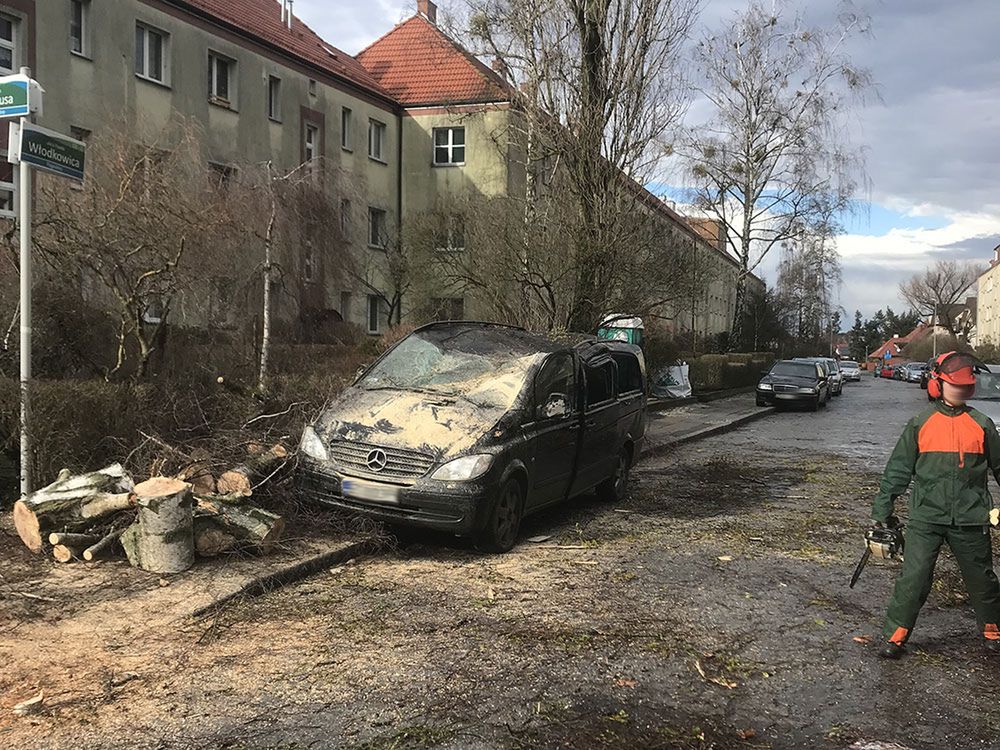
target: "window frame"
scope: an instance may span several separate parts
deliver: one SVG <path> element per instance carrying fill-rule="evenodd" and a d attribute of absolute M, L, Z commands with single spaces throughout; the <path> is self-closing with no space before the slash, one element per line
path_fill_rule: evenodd
<path fill-rule="evenodd" d="M 340 210 L 339 223 L 341 234 L 341 238 L 346 242 L 350 242 L 351 236 L 351 221 L 352 201 L 347 198 L 341 198 L 340 205 Z"/>
<path fill-rule="evenodd" d="M 137 20 L 135 24 L 136 36 L 135 42 L 136 46 L 133 63 L 135 67 L 134 76 L 146 81 L 169 88 L 171 84 L 170 34 L 143 21 Z M 149 74 L 150 62 L 150 35 L 158 37 L 160 41 L 160 73 L 162 78 L 155 78 Z M 143 69 L 141 73 L 137 65 L 140 52 L 139 47 L 139 33 L 140 29 L 143 35 L 142 52 Z"/>
<path fill-rule="evenodd" d="M 466 247 L 465 217 L 460 214 L 449 214 L 446 218 L 446 226 L 441 236 L 444 240 L 444 245 L 438 243 L 436 250 L 441 253 L 460 253 L 465 251 Z M 455 237 L 460 234 L 462 241 L 461 245 L 455 244 Z"/>
<path fill-rule="evenodd" d="M 609 358 L 602 358 L 591 363 L 587 362 L 583 362 L 584 388 L 583 398 L 585 412 L 590 412 L 604 407 L 615 402 L 618 398 L 617 389 L 617 366 L 613 359 Z M 610 390 L 611 392 L 608 398 L 602 401 L 590 403 L 590 371 L 604 368 L 609 366 L 613 369 L 609 378 Z"/>
<path fill-rule="evenodd" d="M 238 91 L 238 60 L 209 48 L 208 54 L 209 62 L 209 101 L 217 106 L 235 111 L 237 107 Z M 219 65 L 226 65 L 226 96 L 217 93 L 216 89 L 219 79 Z"/>
<path fill-rule="evenodd" d="M 19 171 L 14 164 L 10 164 L 7 160 L 9 151 L 5 149 L 0 149 L 0 162 L 11 169 L 11 182 L 0 181 L 0 193 L 10 193 L 11 201 L 10 211 L 0 208 L 0 218 L 9 219 L 16 219 L 18 214 L 19 190 Z"/>
<path fill-rule="evenodd" d="M 616 367 L 616 378 L 615 389 L 617 398 L 628 397 L 643 393 L 643 387 L 642 366 L 639 359 L 636 355 L 626 351 L 617 351 L 611 353 L 611 358 Z M 638 387 L 627 390 L 621 390 L 622 383 L 623 369 L 621 366 L 621 360 L 628 360 L 630 368 L 634 362 L 635 372 L 638 377 Z"/>
<path fill-rule="evenodd" d="M 368 145 L 368 155 L 370 159 L 379 163 L 383 164 L 387 163 L 384 157 L 385 148 L 387 139 L 387 124 L 373 118 L 369 118 Z M 376 144 L 378 148 L 377 154 L 374 150 Z M 373 138 L 373 135 L 378 137 Z"/>
<path fill-rule="evenodd" d="M 11 67 L 8 72 L 0 67 L 0 74 L 13 75 L 19 72 L 20 66 L 19 44 L 20 40 L 20 20 L 15 16 L 5 13 L 0 13 L 0 17 L 10 23 L 11 27 L 11 40 L 0 38 L 0 48 L 9 49 L 11 53 Z"/>
<path fill-rule="evenodd" d="M 432 128 L 432 164 L 436 167 L 456 167 L 465 166 L 467 149 L 466 130 L 465 126 L 445 126 Z M 438 145 L 438 133 L 448 132 L 448 142 L 443 145 Z M 438 161 L 438 149 L 445 149 L 448 154 L 448 161 Z M 462 144 L 454 144 L 454 136 L 457 131 L 462 131 Z M 454 150 L 462 148 L 462 161 L 454 161 Z"/>
<path fill-rule="evenodd" d="M 353 110 L 349 107 L 341 106 L 341 146 L 343 151 L 353 152 L 352 139 L 353 141 Z"/>
<path fill-rule="evenodd" d="M 381 335 L 381 300 L 377 295 L 369 294 L 367 297 L 366 320 L 366 328 L 369 335 Z M 372 325 L 373 313 L 375 325 Z"/>
<path fill-rule="evenodd" d="M 320 126 L 312 122 L 307 121 L 304 124 L 302 148 L 303 148 L 303 164 L 309 165 L 306 168 L 313 178 L 318 179 L 319 169 L 319 153 L 321 149 L 321 137 Z"/>
<path fill-rule="evenodd" d="M 281 96 L 283 87 L 281 78 L 269 73 L 267 81 L 267 99 L 268 119 L 273 122 L 278 123 L 282 123 L 282 98 Z"/>
<path fill-rule="evenodd" d="M 90 22 L 91 0 L 71 0 L 70 33 L 70 51 L 73 55 L 87 59 L 91 59 Z M 73 31 L 76 24 L 74 16 L 77 8 L 80 8 L 80 28 L 79 37 L 80 49 L 75 48 L 77 39 L 74 35 Z"/>
<path fill-rule="evenodd" d="M 368 247 L 373 249 L 386 250 L 386 239 L 384 236 L 387 219 L 387 210 L 372 206 L 368 206 Z M 379 245 L 372 242 L 374 226 L 374 220 L 377 216 L 381 217 L 380 236 L 377 238 Z"/>
<path fill-rule="evenodd" d="M 579 412 L 578 394 L 579 390 L 578 382 L 580 373 L 577 366 L 576 357 L 570 352 L 555 352 L 549 356 L 536 373 L 532 386 L 533 412 L 533 421 L 544 421 L 554 419 L 569 419 L 575 417 Z M 539 398 L 539 382 L 550 366 L 558 358 L 565 358 L 569 361 L 571 373 L 571 392 L 566 394 L 569 413 L 562 417 L 539 417 L 539 410 L 545 405 Z"/>

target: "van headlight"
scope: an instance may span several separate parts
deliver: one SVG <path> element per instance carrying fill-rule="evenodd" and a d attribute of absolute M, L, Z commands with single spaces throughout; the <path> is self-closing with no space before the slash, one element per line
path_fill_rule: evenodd
<path fill-rule="evenodd" d="M 481 454 L 462 457 L 451 461 L 438 468 L 431 476 L 432 480 L 447 481 L 467 481 L 478 478 L 487 472 L 493 462 L 493 456 L 489 454 Z"/>
<path fill-rule="evenodd" d="M 761 390 L 766 391 L 773 390 L 773 388 L 772 384 L 768 383 L 759 383 L 758 387 L 760 391 Z"/>
<path fill-rule="evenodd" d="M 300 443 L 300 451 L 306 455 L 312 458 L 323 461 L 329 460 L 327 448 L 312 426 L 305 426 Z"/>

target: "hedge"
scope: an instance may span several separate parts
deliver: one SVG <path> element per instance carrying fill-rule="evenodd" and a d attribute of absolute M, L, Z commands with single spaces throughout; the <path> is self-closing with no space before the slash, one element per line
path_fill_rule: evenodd
<path fill-rule="evenodd" d="M 774 360 L 774 355 L 769 353 L 732 353 L 730 354 L 710 354 L 688 360 L 693 389 L 697 392 L 732 389 L 750 386 L 757 383 L 763 370 L 767 369 Z"/>

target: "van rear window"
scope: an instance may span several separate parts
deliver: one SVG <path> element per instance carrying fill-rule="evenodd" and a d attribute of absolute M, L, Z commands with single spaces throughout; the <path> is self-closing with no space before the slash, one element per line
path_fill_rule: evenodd
<path fill-rule="evenodd" d="M 636 356 L 626 353 L 616 353 L 611 356 L 617 366 L 617 391 L 619 395 L 629 393 L 641 392 L 643 388 L 641 368 Z"/>

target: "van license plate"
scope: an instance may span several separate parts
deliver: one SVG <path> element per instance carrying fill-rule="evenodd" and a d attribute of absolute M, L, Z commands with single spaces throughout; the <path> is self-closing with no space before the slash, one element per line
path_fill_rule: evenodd
<path fill-rule="evenodd" d="M 353 479 L 343 479 L 342 484 L 342 492 L 345 497 L 373 502 L 394 504 L 398 504 L 399 500 L 400 489 L 396 487 Z"/>

